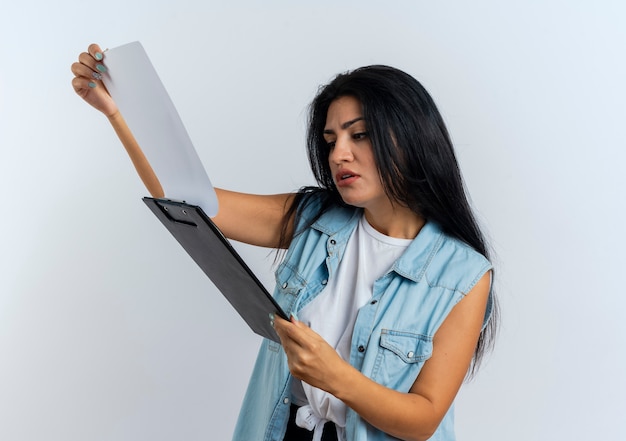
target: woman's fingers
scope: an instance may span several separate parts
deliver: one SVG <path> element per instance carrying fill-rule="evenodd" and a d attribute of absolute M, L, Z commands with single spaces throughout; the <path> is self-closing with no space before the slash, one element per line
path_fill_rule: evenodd
<path fill-rule="evenodd" d="M 286 352 L 301 357 L 309 358 L 307 354 L 314 354 L 319 353 L 321 348 L 328 345 L 323 338 L 309 327 L 293 318 L 289 321 L 276 317 L 274 323 L 274 327 L 282 342 Z"/>
<path fill-rule="evenodd" d="M 75 91 L 81 98 L 85 99 L 90 90 L 98 86 L 94 81 L 93 81 L 83 77 L 74 77 L 72 80 L 72 85 Z"/>
<path fill-rule="evenodd" d="M 280 338 L 288 360 L 288 366 L 293 376 L 304 381 L 313 386 L 329 391 L 333 377 L 331 374 L 335 371 L 338 363 L 343 363 L 336 351 L 318 334 L 303 323 L 292 318 L 290 322 L 276 317 L 274 326 Z"/>
<path fill-rule="evenodd" d="M 88 53 L 83 52 L 79 56 L 79 63 L 85 66 L 91 70 L 91 72 L 102 74 L 106 72 L 107 70 L 103 63 L 102 64 L 102 59 L 98 60 Z"/>
<path fill-rule="evenodd" d="M 102 74 L 79 62 L 76 62 L 71 65 L 71 70 L 73 74 L 77 77 L 84 78 L 90 80 L 98 80 L 98 81 L 102 79 Z"/>
<path fill-rule="evenodd" d="M 104 55 L 104 50 L 103 52 L 99 45 L 95 44 L 91 44 L 88 48 L 88 52 L 96 61 L 100 61 L 103 59 Z"/>
<path fill-rule="evenodd" d="M 102 75 L 108 71 L 103 63 L 104 55 L 98 44 L 91 44 L 86 52 L 81 53 L 78 58 L 78 62 L 71 64 L 71 70 L 74 75 L 72 85 L 76 93 L 88 103 L 98 110 L 109 116 L 114 115 L 117 111 L 117 107 L 102 82 Z"/>
<path fill-rule="evenodd" d="M 292 318 L 290 322 L 279 317 L 275 317 L 274 327 L 278 334 L 280 338 L 285 340 L 288 339 L 301 346 L 304 346 L 306 343 L 306 338 L 302 331 L 304 327 L 301 323 Z"/>

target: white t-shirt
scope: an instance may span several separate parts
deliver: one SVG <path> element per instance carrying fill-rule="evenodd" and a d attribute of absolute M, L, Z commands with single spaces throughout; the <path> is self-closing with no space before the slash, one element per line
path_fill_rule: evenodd
<path fill-rule="evenodd" d="M 345 360 L 349 360 L 352 334 L 358 310 L 368 302 L 372 296 L 374 282 L 388 271 L 405 250 L 412 240 L 389 237 L 375 230 L 362 216 L 347 244 L 345 252 L 338 266 L 336 276 L 330 280 L 322 292 L 299 312 L 299 319 L 323 337 L 338 353 Z M 325 422 L 334 421 L 340 433 L 345 426 L 346 405 L 331 394 L 294 379 L 292 386 L 292 401 L 300 407 L 296 421 L 299 426 L 312 430 L 316 428 L 314 440 L 321 439 L 322 428 Z"/>

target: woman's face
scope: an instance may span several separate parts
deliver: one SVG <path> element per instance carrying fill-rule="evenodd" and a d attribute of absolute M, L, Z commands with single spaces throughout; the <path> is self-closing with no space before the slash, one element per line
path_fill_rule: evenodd
<path fill-rule="evenodd" d="M 356 98 L 349 96 L 339 98 L 332 102 L 328 110 L 324 132 L 324 137 L 330 148 L 328 160 L 335 185 L 345 203 L 372 211 L 387 209 L 390 205 L 389 197 L 385 194 L 374 157 L 372 146 L 362 111 L 360 102 Z"/>

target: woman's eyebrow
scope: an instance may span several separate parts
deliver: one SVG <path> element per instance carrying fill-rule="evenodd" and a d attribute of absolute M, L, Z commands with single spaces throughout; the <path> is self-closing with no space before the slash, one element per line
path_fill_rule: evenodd
<path fill-rule="evenodd" d="M 361 116 L 356 118 L 349 121 L 345 122 L 341 125 L 341 129 L 345 130 L 355 123 L 365 119 Z M 334 131 L 330 129 L 324 129 L 323 133 L 326 134 L 334 134 Z"/>

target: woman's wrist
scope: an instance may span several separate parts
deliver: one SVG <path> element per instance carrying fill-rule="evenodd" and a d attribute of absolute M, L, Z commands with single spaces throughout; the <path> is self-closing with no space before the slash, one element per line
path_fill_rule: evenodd
<path fill-rule="evenodd" d="M 105 112 L 105 115 L 112 124 L 119 121 L 122 117 L 120 112 L 119 109 L 115 109 L 115 110 L 112 114 L 108 115 Z"/>
<path fill-rule="evenodd" d="M 351 400 L 351 395 L 354 391 L 353 386 L 358 379 L 357 376 L 362 376 L 364 375 L 346 361 L 340 358 L 341 363 L 338 363 L 337 369 L 333 369 L 333 374 L 329 386 L 330 386 L 328 392 L 344 402 Z"/>

